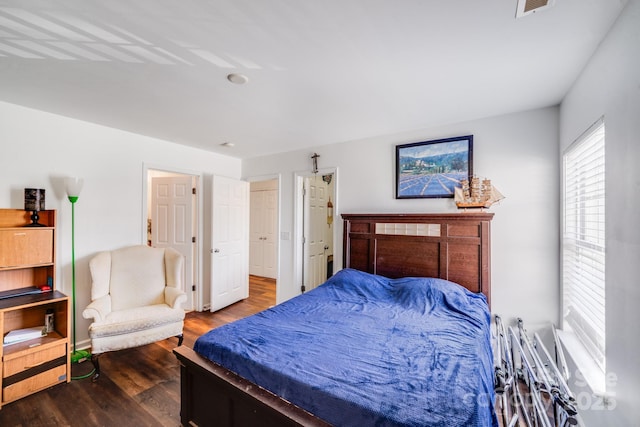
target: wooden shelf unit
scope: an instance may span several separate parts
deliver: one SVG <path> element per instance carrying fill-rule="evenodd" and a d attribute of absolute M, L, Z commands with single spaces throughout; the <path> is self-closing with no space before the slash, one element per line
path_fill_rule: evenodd
<path fill-rule="evenodd" d="M 0 209 L 0 328 L 3 337 L 11 331 L 44 326 L 46 312 L 53 312 L 54 330 L 45 336 L 2 346 L 0 350 L 0 387 L 2 391 L 0 406 L 60 383 L 70 382 L 70 323 L 69 297 L 55 289 L 56 266 L 55 259 L 55 238 L 56 210 L 39 211 L 41 227 L 26 227 L 31 223 L 30 212 L 21 210 Z M 48 285 L 52 290 L 41 292 L 39 287 Z M 8 296 L 15 293 L 19 295 Z"/>

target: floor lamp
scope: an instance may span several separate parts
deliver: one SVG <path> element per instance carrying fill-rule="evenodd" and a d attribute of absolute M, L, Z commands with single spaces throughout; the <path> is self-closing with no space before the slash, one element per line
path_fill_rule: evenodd
<path fill-rule="evenodd" d="M 65 182 L 67 195 L 72 207 L 72 238 L 71 242 L 72 250 L 72 333 L 73 344 L 71 358 L 72 363 L 78 363 L 87 359 L 91 355 L 87 350 L 76 350 L 76 285 L 75 262 L 75 204 L 77 201 L 83 184 L 83 180 L 79 178 L 66 178 Z"/>

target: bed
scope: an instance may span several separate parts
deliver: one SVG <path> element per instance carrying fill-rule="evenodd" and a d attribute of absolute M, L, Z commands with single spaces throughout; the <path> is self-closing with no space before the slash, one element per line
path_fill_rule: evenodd
<path fill-rule="evenodd" d="M 344 215 L 344 268 L 318 288 L 256 315 L 213 330 L 198 338 L 193 350 L 183 346 L 174 350 L 181 364 L 181 421 L 183 425 L 260 426 L 313 425 L 468 425 L 497 426 L 493 406 L 493 367 L 489 328 L 489 227 L 492 214 L 485 213 L 433 214 Z"/>

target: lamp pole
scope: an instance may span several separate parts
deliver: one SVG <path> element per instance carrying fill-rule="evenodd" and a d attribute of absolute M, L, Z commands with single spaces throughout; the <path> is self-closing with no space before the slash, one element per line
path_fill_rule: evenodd
<path fill-rule="evenodd" d="M 89 356 L 89 352 L 84 350 L 78 351 L 76 348 L 76 282 L 75 259 L 75 204 L 77 201 L 83 184 L 83 180 L 78 178 L 66 178 L 66 189 L 67 195 L 72 207 L 72 230 L 71 239 L 72 271 L 72 326 L 72 335 L 73 345 L 71 357 L 71 361 L 74 363 L 78 363 L 83 361 Z"/>
<path fill-rule="evenodd" d="M 75 305 L 76 297 L 76 284 L 75 261 L 75 204 L 78 200 L 78 196 L 68 196 L 72 209 L 72 230 L 71 237 L 72 271 L 72 302 L 73 300 L 72 308 L 73 318 L 72 329 L 73 347 L 73 351 L 72 356 L 76 354 L 76 303 Z"/>

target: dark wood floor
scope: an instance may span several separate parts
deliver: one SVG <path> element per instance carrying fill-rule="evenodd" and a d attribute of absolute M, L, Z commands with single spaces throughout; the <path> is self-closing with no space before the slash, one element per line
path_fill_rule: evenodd
<path fill-rule="evenodd" d="M 120 427 L 137 426 L 179 426 L 180 390 L 179 365 L 172 351 L 178 341 L 174 338 L 141 347 L 103 354 L 100 358 L 102 376 L 94 384 L 90 378 L 73 380 L 69 383 L 59 385 L 3 406 L 0 412 L 0 426 L 6 427 L 13 426 L 33 427 L 40 426 L 116 426 Z M 275 304 L 275 280 L 250 276 L 250 297 L 215 313 L 203 312 L 188 313 L 185 320 L 184 335 L 184 345 L 192 347 L 196 338 L 211 329 L 258 312 Z M 72 366 L 72 377 L 82 377 L 92 370 L 90 361 Z"/>

